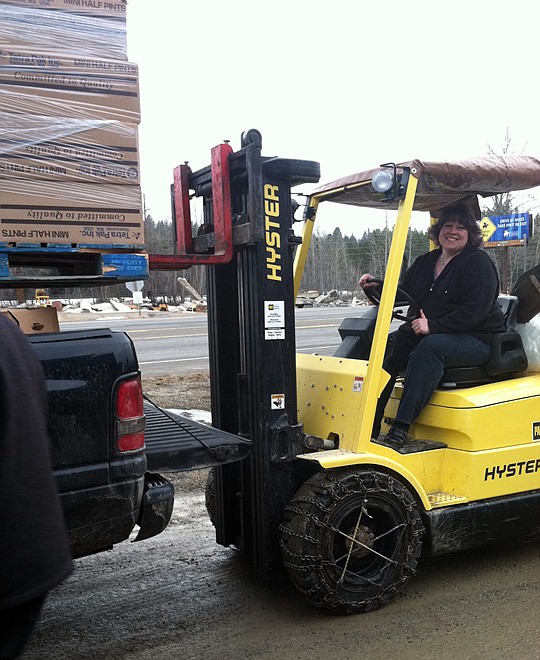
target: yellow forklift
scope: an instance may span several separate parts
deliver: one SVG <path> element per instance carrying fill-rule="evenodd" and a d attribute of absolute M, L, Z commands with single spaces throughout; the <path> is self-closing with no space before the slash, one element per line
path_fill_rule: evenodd
<path fill-rule="evenodd" d="M 35 289 L 35 302 L 37 306 L 50 306 L 50 297 L 46 293 L 45 289 Z"/>
<path fill-rule="evenodd" d="M 382 293 L 375 318 L 372 309 L 341 324 L 342 345 L 335 356 L 297 355 L 298 417 L 305 433 L 325 440 L 320 450 L 298 458 L 318 465 L 316 474 L 303 484 L 286 510 L 280 534 L 284 562 L 295 584 L 317 605 L 342 612 L 365 612 L 386 604 L 414 572 L 421 552 L 438 555 L 496 542 L 535 536 L 540 530 L 540 374 L 527 372 L 527 359 L 516 326 L 520 299 L 514 296 L 500 296 L 499 302 L 505 314 L 506 332 L 494 337 L 488 364 L 447 369 L 437 390 L 410 430 L 413 440 L 399 452 L 370 437 L 377 399 L 389 377 L 382 366 L 391 319 L 395 316 L 394 301 L 409 304 L 410 319 L 415 317 L 414 303 L 398 287 L 412 211 L 433 213 L 454 202 L 467 202 L 480 213 L 478 198 L 540 186 L 540 159 L 521 156 L 489 156 L 455 162 L 424 162 L 417 160 L 397 165 L 391 164 L 355 174 L 319 187 L 308 202 L 309 214 L 295 262 L 295 286 L 297 292 L 317 209 L 324 201 L 397 212 Z M 399 380 L 385 412 L 387 424 L 393 421 L 403 386 Z"/>
<path fill-rule="evenodd" d="M 186 164 L 176 169 L 172 189 L 179 254 L 150 256 L 150 268 L 175 269 L 195 263 L 209 263 L 208 312 L 213 425 L 252 440 L 251 457 L 216 469 L 209 483 L 207 502 L 219 544 L 241 548 L 264 578 L 278 574 L 283 565 L 297 588 L 316 606 L 338 613 L 366 613 L 388 603 L 415 572 L 421 554 L 436 556 L 490 543 L 535 538 L 540 531 L 540 373 L 530 373 L 516 322 L 520 298 L 502 295 L 500 303 L 505 313 L 506 331 L 496 336 L 488 364 L 448 370 L 436 392 L 410 430 L 411 441 L 400 451 L 370 437 L 377 400 L 389 377 L 381 367 L 393 315 L 408 323 L 414 314 L 415 301 L 404 300 L 398 286 L 412 211 L 425 211 L 427 219 L 449 203 L 467 202 L 479 211 L 479 198 L 540 186 L 540 159 L 522 156 L 489 156 L 464 161 L 388 163 L 321 186 L 306 199 L 301 237 L 296 235 L 291 190 L 295 185 L 319 182 L 318 163 L 261 156 L 262 137 L 253 129 L 242 136 L 242 148 L 235 153 L 228 143 L 213 150 L 211 166 L 193 173 Z M 294 306 L 318 210 L 324 202 L 397 212 L 382 291 L 373 305 L 354 312 L 340 327 L 342 343 L 334 356 L 295 354 Z M 205 231 L 192 237 L 188 207 L 192 196 L 203 198 Z M 385 424 L 392 422 L 403 387 L 399 380 L 385 412 Z M 396 310 L 406 302 L 409 310 L 405 317 Z"/>

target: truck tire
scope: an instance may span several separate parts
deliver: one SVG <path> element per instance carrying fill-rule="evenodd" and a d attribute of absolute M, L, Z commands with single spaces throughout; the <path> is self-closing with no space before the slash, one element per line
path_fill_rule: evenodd
<path fill-rule="evenodd" d="M 296 587 L 316 606 L 338 613 L 352 614 L 371 611 L 389 603 L 414 573 L 421 550 L 424 530 L 417 502 L 407 488 L 392 476 L 376 469 L 360 469 L 356 468 L 317 473 L 302 485 L 286 509 L 280 540 L 283 561 L 289 575 Z"/>

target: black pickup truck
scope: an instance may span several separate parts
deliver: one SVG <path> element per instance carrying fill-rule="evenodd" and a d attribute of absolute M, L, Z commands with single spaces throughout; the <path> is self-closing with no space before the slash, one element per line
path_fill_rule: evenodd
<path fill-rule="evenodd" d="M 49 402 L 49 430 L 55 474 L 64 510 L 73 556 L 79 557 L 108 549 L 129 537 L 135 527 L 140 526 L 135 541 L 159 534 L 168 524 L 173 509 L 174 493 L 172 483 L 158 473 L 210 467 L 241 459 L 250 454 L 250 441 L 164 411 L 143 398 L 140 373 L 133 343 L 126 333 L 105 329 L 28 335 L 28 339 L 43 366 L 47 382 Z"/>

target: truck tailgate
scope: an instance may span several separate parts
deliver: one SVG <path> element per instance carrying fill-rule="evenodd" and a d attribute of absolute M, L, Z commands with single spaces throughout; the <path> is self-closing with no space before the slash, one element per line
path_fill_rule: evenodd
<path fill-rule="evenodd" d="M 150 401 L 145 400 L 144 409 L 146 420 L 146 430 L 145 435 L 147 462 L 147 469 L 152 472 L 172 472 L 206 468 L 224 464 L 243 459 L 251 452 L 252 441 L 206 425 L 168 411 L 164 411 Z"/>

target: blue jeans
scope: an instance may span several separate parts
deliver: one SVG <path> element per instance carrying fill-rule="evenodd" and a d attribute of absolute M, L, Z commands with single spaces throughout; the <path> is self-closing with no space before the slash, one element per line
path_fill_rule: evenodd
<path fill-rule="evenodd" d="M 396 421 L 410 425 L 418 416 L 431 397 L 442 377 L 445 367 L 473 366 L 487 363 L 490 353 L 490 345 L 468 334 L 435 334 L 418 337 L 412 333 L 398 330 L 389 335 L 387 349 L 383 367 L 390 375 L 390 380 L 379 397 L 373 429 L 373 438 L 378 436 L 385 408 L 393 389 L 398 374 L 405 370 L 403 392 L 396 416 Z"/>

